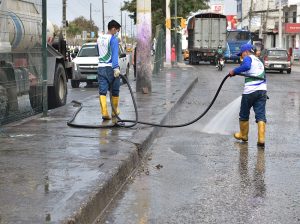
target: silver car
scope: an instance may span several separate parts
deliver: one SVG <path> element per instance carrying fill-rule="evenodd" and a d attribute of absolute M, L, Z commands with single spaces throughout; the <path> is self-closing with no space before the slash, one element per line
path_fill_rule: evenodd
<path fill-rule="evenodd" d="M 289 75 L 291 72 L 291 58 L 287 50 L 278 48 L 271 48 L 269 49 L 264 49 L 262 52 L 261 57 L 263 61 L 264 65 L 266 71 L 271 70 L 275 70 L 281 72 L 279 73 L 283 73 L 283 71 L 286 71 Z"/>
<path fill-rule="evenodd" d="M 296 60 L 300 61 L 300 49 L 298 48 L 294 48 L 293 51 L 294 60 Z"/>

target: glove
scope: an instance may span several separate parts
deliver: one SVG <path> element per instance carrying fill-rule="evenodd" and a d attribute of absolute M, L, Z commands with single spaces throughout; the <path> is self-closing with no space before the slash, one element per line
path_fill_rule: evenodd
<path fill-rule="evenodd" d="M 114 77 L 117 78 L 119 77 L 120 73 L 120 69 L 119 68 L 115 68 L 114 71 Z"/>
<path fill-rule="evenodd" d="M 234 72 L 235 71 L 231 70 L 228 75 L 231 77 L 235 76 Z"/>

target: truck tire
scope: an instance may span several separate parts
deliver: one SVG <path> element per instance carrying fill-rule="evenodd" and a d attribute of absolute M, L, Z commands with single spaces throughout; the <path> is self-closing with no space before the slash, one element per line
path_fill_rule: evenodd
<path fill-rule="evenodd" d="M 0 122 L 1 124 L 1 120 L 5 118 L 4 117 L 7 115 L 8 109 L 8 101 L 6 89 L 2 86 L 0 84 Z"/>
<path fill-rule="evenodd" d="M 56 67 L 56 69 L 54 77 L 54 86 L 48 87 L 48 105 L 49 109 L 52 109 L 57 107 L 62 106 L 66 104 L 67 92 L 67 84 L 65 70 L 62 64 L 60 63 L 58 63 Z"/>
<path fill-rule="evenodd" d="M 34 112 L 41 112 L 43 107 L 42 103 L 43 101 L 43 90 L 42 86 L 38 85 L 39 86 L 31 86 L 29 92 L 29 97 L 31 106 Z"/>
<path fill-rule="evenodd" d="M 79 88 L 80 82 L 79 80 L 71 80 L 71 84 L 72 88 Z"/>
<path fill-rule="evenodd" d="M 291 74 L 291 69 L 288 69 L 287 72 L 287 74 Z"/>

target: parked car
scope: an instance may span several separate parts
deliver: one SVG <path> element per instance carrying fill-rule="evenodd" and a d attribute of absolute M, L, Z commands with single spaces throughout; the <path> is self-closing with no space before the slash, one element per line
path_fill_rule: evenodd
<path fill-rule="evenodd" d="M 74 64 L 73 73 L 71 83 L 72 88 L 78 88 L 81 82 L 85 82 L 89 83 L 96 82 L 98 78 L 98 73 L 97 75 L 99 57 L 98 50 L 97 42 L 85 43 L 80 50 L 77 55 L 73 60 Z M 126 55 L 126 54 L 122 46 L 119 43 L 119 61 L 120 71 L 122 75 L 126 75 L 128 77 L 129 73 L 130 63 L 130 55 Z"/>
<path fill-rule="evenodd" d="M 293 50 L 293 54 L 294 60 L 296 60 L 300 61 L 300 48 L 294 48 Z"/>
<path fill-rule="evenodd" d="M 291 57 L 288 52 L 287 50 L 278 48 L 272 48 L 268 49 L 264 49 L 261 54 L 261 56 L 263 60 L 264 66 L 266 71 L 271 70 L 275 70 L 281 72 L 279 73 L 283 73 L 283 71 L 286 71 L 289 75 L 291 72 Z"/>

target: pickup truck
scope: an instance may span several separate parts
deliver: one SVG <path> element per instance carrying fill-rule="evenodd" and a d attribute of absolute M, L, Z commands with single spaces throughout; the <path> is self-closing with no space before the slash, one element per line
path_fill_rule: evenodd
<path fill-rule="evenodd" d="M 93 82 L 97 82 L 98 74 L 97 76 L 98 60 L 99 60 L 98 47 L 96 42 L 90 42 L 92 43 L 87 43 L 83 45 L 77 55 L 73 60 L 74 65 L 73 70 L 72 76 L 71 83 L 72 88 L 78 88 L 81 82 L 87 82 L 88 85 Z M 130 55 L 126 55 L 125 51 L 121 45 L 119 45 L 119 63 L 121 74 L 128 77 L 129 73 L 130 63 Z"/>

